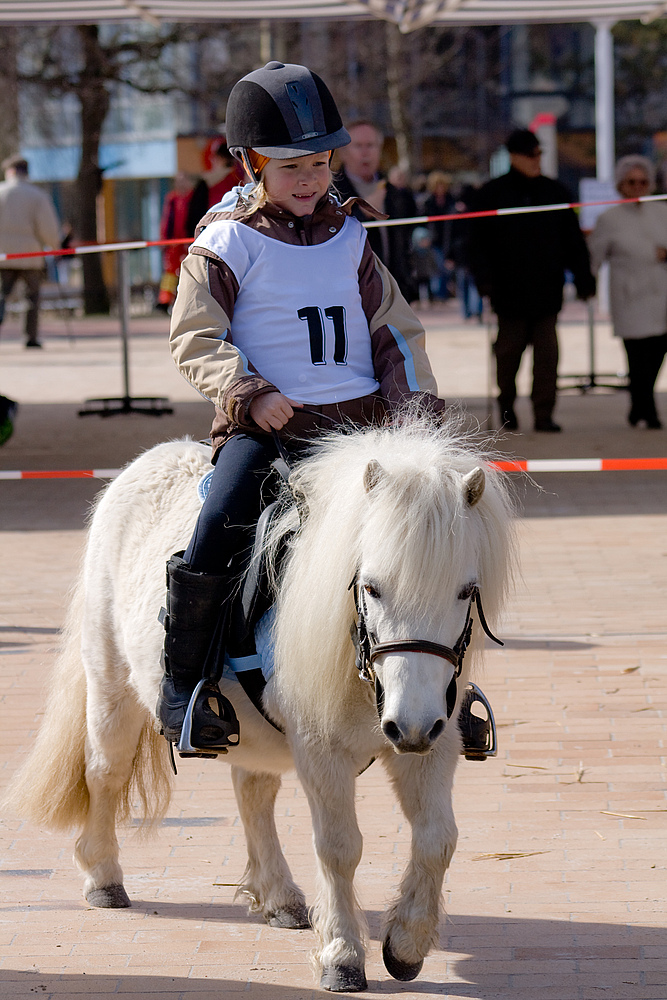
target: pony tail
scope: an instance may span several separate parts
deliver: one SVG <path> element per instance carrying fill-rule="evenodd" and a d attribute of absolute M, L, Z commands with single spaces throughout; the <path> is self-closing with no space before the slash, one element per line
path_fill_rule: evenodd
<path fill-rule="evenodd" d="M 83 587 L 80 581 L 74 593 L 63 632 L 64 644 L 53 671 L 46 700 L 46 709 L 31 752 L 11 782 L 2 803 L 4 808 L 42 828 L 54 831 L 67 831 L 84 823 L 89 807 L 89 794 L 85 779 L 86 706 L 86 679 L 80 653 L 82 612 L 84 598 Z"/>

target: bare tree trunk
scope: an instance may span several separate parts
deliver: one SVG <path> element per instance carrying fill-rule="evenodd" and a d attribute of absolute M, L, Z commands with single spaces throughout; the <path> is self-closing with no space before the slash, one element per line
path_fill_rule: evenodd
<path fill-rule="evenodd" d="M 77 209 L 76 230 L 81 241 L 85 243 L 95 243 L 97 239 L 97 209 L 96 202 L 101 186 L 102 173 L 99 166 L 99 152 L 101 132 L 110 104 L 110 96 L 105 83 L 105 57 L 98 38 L 98 27 L 94 25 L 82 25 L 77 28 L 81 42 L 84 56 L 84 67 L 81 77 L 81 86 L 77 93 L 81 107 L 81 159 L 77 181 Z M 86 314 L 109 313 L 109 296 L 104 282 L 100 254 L 87 254 L 82 256 L 84 287 L 84 310 Z"/>
<path fill-rule="evenodd" d="M 12 26 L 4 26 L 0 35 L 0 117 L 2 124 L 0 131 L 0 162 L 8 157 L 19 153 L 19 125 L 17 71 L 17 28 Z"/>
<path fill-rule="evenodd" d="M 398 161 L 410 174 L 412 167 L 412 130 L 407 105 L 408 97 L 405 86 L 405 79 L 407 68 L 404 53 L 404 43 L 398 27 L 393 22 L 386 22 L 387 78 L 387 89 L 390 113 L 396 144 Z"/>

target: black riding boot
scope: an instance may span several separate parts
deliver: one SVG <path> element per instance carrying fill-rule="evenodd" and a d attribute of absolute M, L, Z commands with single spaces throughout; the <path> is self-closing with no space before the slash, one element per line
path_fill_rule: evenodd
<path fill-rule="evenodd" d="M 167 606 L 160 615 L 166 631 L 163 658 L 164 675 L 161 684 L 156 713 L 167 741 L 179 744 L 178 749 L 191 754 L 199 752 L 213 755 L 226 752 L 228 746 L 238 744 L 239 725 L 232 704 L 221 695 L 218 687 L 217 652 L 223 646 L 228 624 L 231 601 L 232 580 L 230 575 L 216 576 L 192 571 L 177 553 L 167 562 Z M 186 728 L 187 746 L 181 747 L 184 724 Z"/>

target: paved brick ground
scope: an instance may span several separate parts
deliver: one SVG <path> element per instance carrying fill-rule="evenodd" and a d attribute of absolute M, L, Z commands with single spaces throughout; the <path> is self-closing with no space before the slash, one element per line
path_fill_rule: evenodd
<path fill-rule="evenodd" d="M 358 811 L 366 844 L 356 883 L 370 924 L 369 997 L 392 995 L 476 1000 L 593 1000 L 667 1000 L 666 705 L 667 681 L 667 505 L 664 473 L 541 476 L 543 491 L 523 486 L 525 514 L 520 523 L 523 573 L 504 631 L 505 649 L 490 649 L 483 684 L 496 709 L 501 744 L 498 759 L 480 765 L 461 761 L 455 788 L 460 843 L 448 876 L 440 949 L 427 959 L 418 981 L 403 985 L 388 978 L 380 959 L 380 920 L 409 850 L 409 832 L 380 770 L 373 767 L 358 780 Z M 0 820 L 0 997 L 133 996 L 220 998 L 242 992 L 252 1000 L 303 1000 L 319 995 L 308 965 L 312 934 L 267 928 L 232 898 L 245 864 L 244 841 L 225 765 L 183 761 L 169 817 L 155 838 L 144 842 L 131 830 L 121 831 L 122 858 L 133 909 L 113 912 L 87 908 L 71 861 L 72 839 L 43 833 L 8 815 Z M 117 392 L 94 374 L 117 363 L 117 346 L 103 324 L 70 345 L 54 321 L 41 356 L 23 350 L 9 322 L 0 343 L 0 387 L 23 402 L 16 435 L 0 453 L 1 468 L 105 467 L 126 461 L 147 444 L 183 433 L 206 434 L 207 411 L 164 364 L 161 321 L 151 320 L 133 347 L 135 392 L 164 392 L 178 402 L 174 417 L 76 418 L 76 405 L 84 396 Z M 0 483 L 0 705 L 0 784 L 4 786 L 25 752 L 44 707 L 43 690 L 83 540 L 83 515 L 98 485 L 88 482 Z M 499 446 L 527 457 L 667 454 L 667 433 L 626 430 L 624 394 L 563 396 L 560 403 L 563 436 L 514 435 Z M 426 314 L 440 388 L 484 415 L 486 333 L 457 323 L 452 312 Z M 295 875 L 312 899 L 314 872 L 307 805 L 296 778 L 287 778 L 278 802 L 279 831 Z M 561 335 L 575 372 L 583 365 L 581 317 L 574 313 Z M 617 345 L 603 337 L 600 364 L 614 372 Z"/>

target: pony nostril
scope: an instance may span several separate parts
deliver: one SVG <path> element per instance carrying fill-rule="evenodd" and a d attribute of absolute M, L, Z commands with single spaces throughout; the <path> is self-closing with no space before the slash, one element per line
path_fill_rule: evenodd
<path fill-rule="evenodd" d="M 444 729 L 445 724 L 443 720 L 439 718 L 436 722 L 429 733 L 428 738 L 431 743 L 435 742 L 442 733 Z"/>
<path fill-rule="evenodd" d="M 386 737 L 394 744 L 398 744 L 402 737 L 401 729 L 392 721 L 386 721 L 382 723 L 382 729 Z"/>

